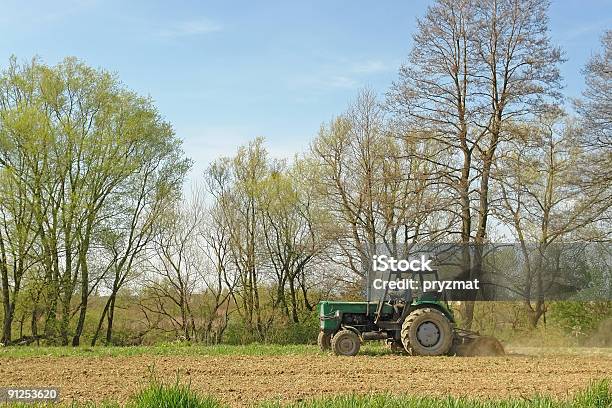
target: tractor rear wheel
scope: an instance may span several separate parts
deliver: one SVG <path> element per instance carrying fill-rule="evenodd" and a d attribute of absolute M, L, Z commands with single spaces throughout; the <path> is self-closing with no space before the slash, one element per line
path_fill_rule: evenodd
<path fill-rule="evenodd" d="M 326 351 L 331 349 L 331 344 L 332 334 L 324 331 L 320 331 L 318 336 L 317 343 L 319 347 L 322 351 Z"/>
<path fill-rule="evenodd" d="M 412 355 L 431 356 L 438 356 L 447 354 L 451 348 L 453 343 L 453 329 L 452 324 L 446 316 L 438 310 L 431 308 L 421 308 L 414 311 L 407 316 L 402 325 L 401 336 L 402 342 L 407 352 Z"/>
<path fill-rule="evenodd" d="M 354 332 L 350 330 L 345 329 L 338 332 L 332 337 L 331 342 L 331 347 L 335 355 L 342 356 L 354 356 L 358 354 L 360 347 L 360 339 L 358 335 Z"/>

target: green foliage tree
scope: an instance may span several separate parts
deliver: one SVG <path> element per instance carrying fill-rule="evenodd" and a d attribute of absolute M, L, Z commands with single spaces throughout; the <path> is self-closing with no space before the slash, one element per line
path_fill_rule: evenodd
<path fill-rule="evenodd" d="M 169 124 L 164 122 L 150 101 L 126 90 L 115 76 L 105 71 L 93 69 L 73 58 L 68 58 L 52 68 L 36 60 L 20 66 L 13 57 L 0 82 L 0 134 L 1 142 L 0 163 L 5 178 L 13 174 L 13 189 L 22 190 L 21 202 L 34 217 L 28 230 L 38 246 L 35 257 L 44 270 L 45 336 L 49 341 L 56 339 L 63 344 L 69 344 L 71 316 L 78 314 L 71 344 L 78 345 L 82 334 L 90 294 L 104 276 L 91 276 L 93 246 L 102 227 L 111 225 L 117 230 L 125 226 L 119 204 L 135 196 L 149 202 L 176 198 L 189 163 L 181 156 L 180 145 Z M 127 225 L 133 234 L 137 223 L 143 221 L 152 207 L 138 204 L 130 219 L 139 221 Z M 3 290 L 19 288 L 19 280 L 3 280 Z M 72 303 L 76 293 L 80 296 L 76 310 Z M 10 204 L 2 206 L 7 211 L 19 207 Z M 3 270 L 8 268 L 9 260 L 4 257 Z M 10 333 L 4 332 L 4 338 L 10 340 Z"/>

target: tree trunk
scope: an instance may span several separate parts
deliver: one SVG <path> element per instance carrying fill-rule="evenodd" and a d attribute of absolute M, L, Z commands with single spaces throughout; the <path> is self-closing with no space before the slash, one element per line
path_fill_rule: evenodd
<path fill-rule="evenodd" d="M 78 346 L 80 343 L 80 338 L 82 334 L 88 306 L 89 286 L 89 280 L 87 258 L 87 254 L 89 247 L 90 240 L 89 239 L 93 225 L 93 219 L 90 218 L 86 227 L 84 241 L 79 249 L 79 264 L 81 275 L 81 296 L 80 311 L 74 337 L 73 336 L 72 346 Z"/>
<path fill-rule="evenodd" d="M 528 319 L 529 329 L 534 330 L 537 326 L 539 321 L 546 311 L 546 306 L 544 300 L 537 300 L 534 308 L 528 300 L 525 305 Z"/>
<path fill-rule="evenodd" d="M 87 310 L 88 294 L 88 290 L 89 290 L 87 281 L 83 281 L 81 289 L 81 300 L 80 311 L 78 320 L 75 332 L 72 343 L 73 346 L 79 346 L 80 342 L 80 338 L 82 334 Z M 84 280 L 88 274 L 86 272 L 85 275 Z"/>
<path fill-rule="evenodd" d="M 66 238 L 65 270 L 62 279 L 62 288 L 61 311 L 62 313 L 60 323 L 60 333 L 61 343 L 63 346 L 67 346 L 68 342 L 70 319 L 70 314 L 71 302 L 73 293 L 72 288 L 72 252 L 70 248 L 71 242 L 69 235 Z"/>
<path fill-rule="evenodd" d="M 305 278 L 303 270 L 300 274 L 301 278 L 302 279 L 298 278 L 303 297 L 304 306 L 308 311 L 312 311 L 314 308 L 314 306 L 310 304 L 310 303 L 308 299 L 307 286 L 306 288 Z"/>
<path fill-rule="evenodd" d="M 9 302 L 4 302 L 4 315 L 2 333 L 2 338 L 0 343 L 7 345 L 11 344 L 11 332 L 13 316 L 13 311 Z"/>
<path fill-rule="evenodd" d="M 110 299 L 110 303 L 109 308 L 107 315 L 107 320 L 106 341 L 107 346 L 111 343 L 113 326 L 114 318 L 114 310 L 115 306 L 116 294 L 112 294 Z"/>
<path fill-rule="evenodd" d="M 292 277 L 290 278 L 289 279 L 289 283 L 291 299 L 291 313 L 292 321 L 295 323 L 299 323 L 299 319 L 297 309 L 297 300 L 295 286 L 294 278 Z"/>
<path fill-rule="evenodd" d="M 111 297 L 110 296 L 106 303 L 95 330 L 91 343 L 92 346 L 95 346 L 101 330 L 101 328 L 109 310 L 110 302 Z"/>
<path fill-rule="evenodd" d="M 40 342 L 40 340 L 38 334 L 38 306 L 39 305 L 35 304 L 32 310 L 31 317 L 31 328 L 32 338 L 36 338 L 37 344 L 38 346 Z"/>
<path fill-rule="evenodd" d="M 11 302 L 9 297 L 8 278 L 3 271 L 2 278 L 2 284 L 3 306 L 4 312 L 2 330 L 2 337 L 0 342 L 6 345 L 10 344 L 11 340 L 11 330 L 14 313 Z"/>
<path fill-rule="evenodd" d="M 0 342 L 6 345 L 10 344 L 11 340 L 11 330 L 13 315 L 13 311 L 11 307 L 10 296 L 7 261 L 3 237 L 0 234 L 0 257 L 1 255 L 0 263 L 1 283 L 3 307 L 4 312 L 2 330 L 2 335 Z"/>

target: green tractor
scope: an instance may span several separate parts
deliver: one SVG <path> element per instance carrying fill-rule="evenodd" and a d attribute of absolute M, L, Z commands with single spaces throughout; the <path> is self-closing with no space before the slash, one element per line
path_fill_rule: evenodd
<path fill-rule="evenodd" d="M 444 292 L 435 292 L 421 293 L 414 297 L 411 290 L 405 290 L 401 296 L 389 296 L 389 292 L 386 288 L 378 301 L 353 302 L 333 301 L 320 301 L 319 306 L 320 330 L 317 343 L 322 350 L 332 350 L 335 355 L 352 356 L 358 354 L 362 342 L 372 340 L 385 341 L 392 351 L 402 351 L 411 355 L 428 356 L 455 355 L 468 356 L 479 356 L 504 355 L 504 348 L 497 339 L 470 331 L 457 328 L 453 313 L 449 306 Z M 437 271 L 433 272 L 437 280 Z M 424 277 L 420 274 L 421 283 Z"/>

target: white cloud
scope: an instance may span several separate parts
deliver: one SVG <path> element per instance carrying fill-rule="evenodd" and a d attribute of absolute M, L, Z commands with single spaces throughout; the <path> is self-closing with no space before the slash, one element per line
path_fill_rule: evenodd
<path fill-rule="evenodd" d="M 310 90 L 318 90 L 316 91 L 334 89 L 351 89 L 359 87 L 359 82 L 355 79 L 349 76 L 329 74 L 322 73 L 318 75 L 303 75 L 290 78 L 288 85 L 293 89 L 300 89 L 307 88 Z"/>
<path fill-rule="evenodd" d="M 304 88 L 308 88 L 312 90 L 349 89 L 356 89 L 363 86 L 369 77 L 378 74 L 394 70 L 394 64 L 388 63 L 378 59 L 350 60 L 346 58 L 335 58 L 320 66 L 319 70 L 307 74 L 299 75 L 289 78 L 289 86 L 293 89 Z M 299 102 L 306 102 L 303 99 Z"/>
<path fill-rule="evenodd" d="M 163 37 L 179 37 L 199 35 L 220 31 L 223 29 L 222 25 L 207 19 L 197 19 L 199 20 L 194 20 L 179 22 L 169 27 L 165 28 L 160 31 L 160 35 Z"/>
<path fill-rule="evenodd" d="M 359 62 L 352 64 L 352 72 L 359 74 L 369 74 L 386 71 L 390 68 L 381 61 L 377 60 L 369 60 L 367 61 Z"/>
<path fill-rule="evenodd" d="M 39 25 L 53 24 L 60 22 L 78 14 L 90 11 L 94 8 L 99 5 L 99 0 L 66 0 L 58 2 L 40 2 L 37 5 L 31 4 L 29 8 L 23 1 L 13 0 L 2 3 L 2 13 L 0 16 L 0 23 L 8 25 L 13 24 L 22 25 L 22 21 L 28 21 L 27 29 Z"/>
<path fill-rule="evenodd" d="M 353 88 L 358 86 L 358 82 L 352 78 L 345 76 L 334 76 L 326 80 L 322 80 L 322 85 L 325 86 L 335 88 Z"/>

